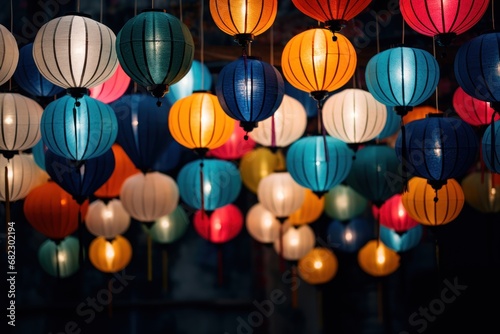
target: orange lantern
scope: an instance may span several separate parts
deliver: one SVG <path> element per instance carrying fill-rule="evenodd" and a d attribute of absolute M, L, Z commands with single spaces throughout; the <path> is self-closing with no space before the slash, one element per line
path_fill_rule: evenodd
<path fill-rule="evenodd" d="M 409 112 L 404 116 L 402 118 L 403 124 L 405 125 L 413 121 L 425 118 L 427 114 L 433 113 L 442 114 L 443 112 L 433 107 L 429 106 L 416 106 Z"/>
<path fill-rule="evenodd" d="M 276 171 L 285 169 L 285 157 L 281 151 L 274 153 L 269 149 L 264 147 L 258 147 L 244 155 L 241 159 L 239 167 L 242 180 L 242 182 L 252 193 L 257 193 L 258 185 L 261 179 Z"/>
<path fill-rule="evenodd" d="M 358 262 L 362 270 L 370 275 L 377 277 L 386 276 L 396 271 L 399 266 L 400 256 L 393 250 L 384 245 L 383 243 L 377 240 L 371 240 L 358 251 Z"/>
<path fill-rule="evenodd" d="M 310 284 L 321 284 L 326 283 L 335 277 L 338 270 L 338 261 L 336 256 L 330 249 L 321 247 L 314 248 L 298 261 L 298 270 L 300 277 Z"/>
<path fill-rule="evenodd" d="M 308 224 L 314 222 L 320 217 L 324 210 L 325 196 L 318 197 L 311 189 L 305 188 L 305 197 L 302 206 L 288 217 L 289 222 L 294 225 Z"/>
<path fill-rule="evenodd" d="M 500 174 L 490 173 L 473 172 L 464 177 L 461 183 L 465 196 L 465 200 L 470 206 L 479 211 L 485 213 L 495 213 L 500 212 Z"/>
<path fill-rule="evenodd" d="M 130 242 L 124 237 L 118 234 L 114 239 L 108 240 L 103 237 L 98 237 L 93 240 L 89 246 L 89 258 L 92 264 L 99 270 L 106 273 L 115 273 L 125 268 L 130 262 L 132 255 L 132 248 Z"/>

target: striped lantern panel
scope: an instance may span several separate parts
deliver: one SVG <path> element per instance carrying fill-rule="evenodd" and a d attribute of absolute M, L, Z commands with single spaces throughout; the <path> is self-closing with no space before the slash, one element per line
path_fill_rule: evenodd
<path fill-rule="evenodd" d="M 0 24 L 0 85 L 2 85 L 8 81 L 13 75 L 16 69 L 19 59 L 19 51 L 16 40 L 12 33 L 4 26 Z"/>
<path fill-rule="evenodd" d="M 6 202 L 5 181 L 5 167 L 8 167 L 7 177 L 9 196 L 9 201 L 17 201 L 25 198 L 31 190 L 33 188 L 39 184 L 40 176 L 40 170 L 34 160 L 32 155 L 28 154 L 15 154 L 12 158 L 7 159 L 2 155 L 0 155 L 0 201 Z"/>
<path fill-rule="evenodd" d="M 328 0 L 292 0 L 292 2 L 299 11 L 308 16 L 320 22 L 339 21 L 349 21 L 360 13 L 370 4 L 371 0 L 359 0 L 355 1 L 349 0 L 338 0 L 334 1 Z"/>
<path fill-rule="evenodd" d="M 474 126 L 481 126 L 490 124 L 491 122 L 494 111 L 489 102 L 480 100 L 471 96 L 464 91 L 460 86 L 455 91 L 453 95 L 452 103 L 455 110 L 458 115 L 466 122 Z M 496 120 L 500 120 L 500 115 L 498 112 L 493 119 Z"/>

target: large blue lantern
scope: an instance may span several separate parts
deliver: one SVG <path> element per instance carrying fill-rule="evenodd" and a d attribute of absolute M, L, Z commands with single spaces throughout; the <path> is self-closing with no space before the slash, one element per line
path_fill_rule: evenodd
<path fill-rule="evenodd" d="M 380 240 L 388 247 L 397 252 L 404 252 L 414 248 L 419 244 L 422 238 L 423 232 L 423 228 L 421 224 L 419 224 L 403 232 L 397 232 L 394 230 L 384 226 L 380 224 Z"/>
<path fill-rule="evenodd" d="M 203 63 L 197 60 L 193 60 L 190 70 L 188 72 L 181 80 L 176 83 L 171 85 L 169 91 L 165 96 L 169 103 L 173 105 L 177 101 L 192 94 L 193 92 L 198 91 L 210 91 L 212 87 L 212 75 L 208 67 Z"/>
<path fill-rule="evenodd" d="M 333 248 L 342 252 L 351 253 L 358 251 L 363 246 L 371 239 L 374 237 L 374 223 L 372 219 L 359 216 L 347 221 L 333 220 L 329 225 L 327 229 L 327 237 L 328 245 Z"/>

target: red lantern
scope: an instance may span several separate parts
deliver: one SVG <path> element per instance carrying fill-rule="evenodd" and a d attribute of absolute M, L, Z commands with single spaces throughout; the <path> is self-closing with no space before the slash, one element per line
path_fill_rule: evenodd
<path fill-rule="evenodd" d="M 97 86 L 93 87 L 89 89 L 90 93 L 90 97 L 94 98 L 104 103 L 110 103 L 116 100 L 122 96 L 126 91 L 129 86 L 131 79 L 124 71 L 119 64 L 114 74 L 107 80 L 103 83 Z"/>
<path fill-rule="evenodd" d="M 397 232 L 403 232 L 420 224 L 419 222 L 410 217 L 407 212 L 402 202 L 402 194 L 395 194 L 387 200 L 378 208 L 374 204 L 372 207 L 372 211 L 375 217 L 378 217 L 380 224 Z"/>
<path fill-rule="evenodd" d="M 492 116 L 495 111 L 491 107 L 489 102 L 480 100 L 469 95 L 460 87 L 458 87 L 455 92 L 453 96 L 453 106 L 457 114 L 466 122 L 474 126 L 478 126 L 487 125 L 491 123 Z M 495 114 L 495 120 L 500 120 L 500 114 Z"/>
<path fill-rule="evenodd" d="M 249 139 L 245 140 L 246 131 L 240 126 L 235 126 L 232 134 L 229 138 L 223 145 L 213 149 L 208 152 L 206 156 L 212 156 L 220 159 L 229 160 L 236 160 L 241 158 L 245 154 L 252 150 L 256 146 L 256 142 L 251 138 L 247 136 Z"/>
<path fill-rule="evenodd" d="M 220 208 L 216 209 L 209 215 L 204 211 L 203 215 L 201 210 L 197 211 L 194 216 L 194 226 L 196 231 L 200 236 L 209 241 L 215 243 L 224 243 L 236 237 L 242 229 L 243 225 L 243 214 L 234 204 L 229 204 Z"/>

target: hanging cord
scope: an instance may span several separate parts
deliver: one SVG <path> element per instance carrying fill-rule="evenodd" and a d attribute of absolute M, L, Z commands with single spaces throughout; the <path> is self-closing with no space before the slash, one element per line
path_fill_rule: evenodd
<path fill-rule="evenodd" d="M 491 1 L 491 5 L 492 19 L 492 28 L 494 32 L 495 30 L 495 17 L 494 12 L 495 14 L 494 5 L 494 1 Z"/>
<path fill-rule="evenodd" d="M 166 246 L 162 251 L 162 289 L 165 293 L 168 289 L 168 252 Z"/>
<path fill-rule="evenodd" d="M 80 12 L 80 0 L 77 0 L 76 5 L 76 12 Z"/>
<path fill-rule="evenodd" d="M 407 158 L 408 160 L 407 153 L 406 132 L 405 125 L 403 120 L 403 116 L 399 116 L 401 117 L 400 123 L 401 139 L 402 139 L 401 144 L 402 166 L 402 176 L 403 188 L 403 192 L 407 192 L 408 190 L 408 169 L 407 162 L 408 164 Z"/>
<path fill-rule="evenodd" d="M 405 21 L 406 20 L 402 19 L 402 45 L 404 45 L 405 41 Z"/>
<path fill-rule="evenodd" d="M 101 0 L 100 3 L 100 21 L 98 22 L 102 23 L 103 21 L 103 0 Z"/>
<path fill-rule="evenodd" d="M 154 0 L 152 0 L 151 3 L 151 8 L 154 9 L 155 5 Z"/>
<path fill-rule="evenodd" d="M 201 1 L 200 16 L 200 55 L 201 69 L 202 67 L 201 74 L 201 89 L 204 90 L 204 61 L 204 1 Z"/>
<path fill-rule="evenodd" d="M 79 262 L 80 270 L 83 270 L 84 254 L 83 235 L 83 231 L 82 212 L 81 214 L 82 207 L 82 203 L 79 203 L 78 216 L 78 230 L 79 250 Z"/>
<path fill-rule="evenodd" d="M 380 53 L 380 46 L 379 29 L 379 22 L 378 13 L 375 13 L 375 17 L 376 37 L 376 42 L 377 54 Z"/>
<path fill-rule="evenodd" d="M 182 0 L 179 0 L 179 18 L 182 23 L 183 21 L 183 7 Z M 202 5 L 203 8 L 203 1 L 201 1 Z"/>
<path fill-rule="evenodd" d="M 324 148 L 325 162 L 328 163 L 329 161 L 329 154 L 326 137 L 326 132 L 323 121 L 323 100 L 317 100 L 318 117 L 318 121 L 319 133 L 321 134 L 323 141 Z"/>
<path fill-rule="evenodd" d="M 270 62 L 271 66 L 274 66 L 274 30 L 273 26 L 271 26 L 270 31 Z M 276 138 L 275 121 L 274 112 L 271 118 L 271 147 L 274 148 L 276 147 Z"/>

